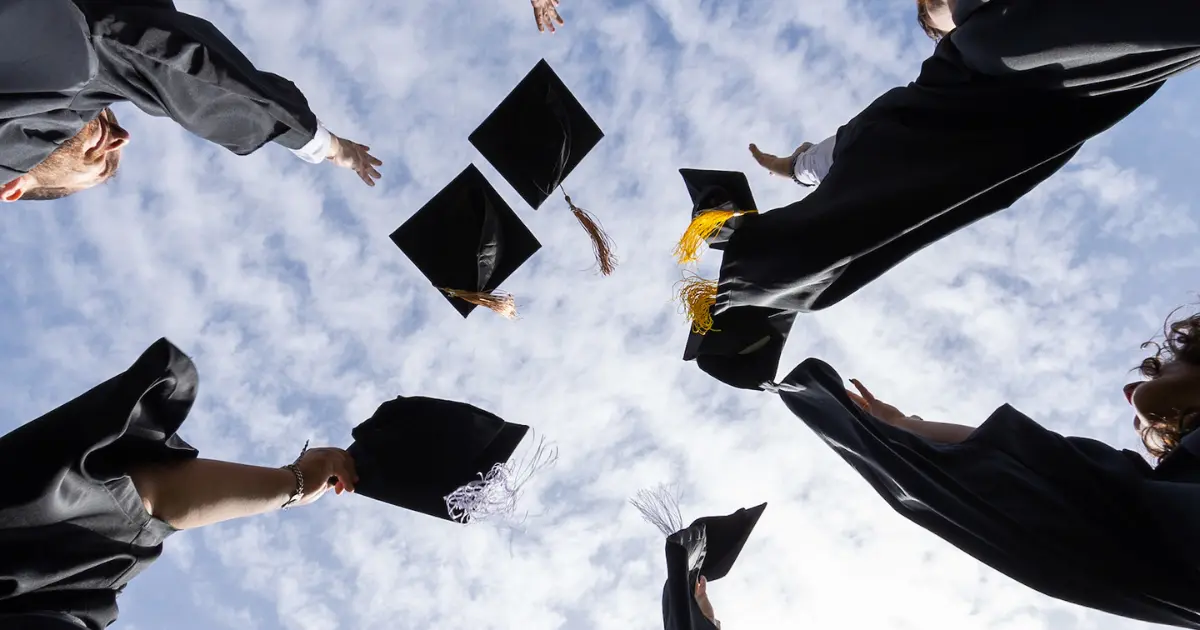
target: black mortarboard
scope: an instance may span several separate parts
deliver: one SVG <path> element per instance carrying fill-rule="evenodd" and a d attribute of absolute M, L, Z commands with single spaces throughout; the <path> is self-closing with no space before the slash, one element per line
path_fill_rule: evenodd
<path fill-rule="evenodd" d="M 796 312 L 752 306 L 734 308 L 713 317 L 712 329 L 706 333 L 690 332 L 683 357 L 685 361 L 695 361 L 702 370 L 723 383 L 743 389 L 760 390 L 763 384 L 775 382 L 782 352 L 796 317 Z"/>
<path fill-rule="evenodd" d="M 666 487 L 661 486 L 653 491 L 643 491 L 632 501 L 647 521 L 652 523 L 667 536 L 665 550 L 667 569 L 667 578 L 663 593 L 664 630 L 716 630 L 716 625 L 703 615 L 695 598 L 696 588 L 701 575 L 709 582 L 721 579 L 728 574 L 765 509 L 766 503 L 750 508 L 742 508 L 729 515 L 702 517 L 683 529 L 677 501 Z"/>
<path fill-rule="evenodd" d="M 544 59 L 533 68 L 469 136 L 469 141 L 533 209 L 537 210 L 605 135 Z M 568 205 L 590 236 L 602 273 L 610 274 L 615 265 L 611 243 L 594 217 L 574 204 L 564 192 Z"/>
<path fill-rule="evenodd" d="M 506 422 L 495 415 L 466 403 L 423 397 L 399 397 L 381 405 L 371 417 L 352 430 L 354 442 L 347 450 L 354 460 L 359 479 L 354 490 L 358 494 L 390 504 L 444 519 L 467 522 L 489 515 L 488 509 L 508 510 L 523 480 L 513 483 L 514 474 L 508 462 L 530 427 Z"/>
<path fill-rule="evenodd" d="M 693 169 L 679 169 L 692 200 L 691 223 L 680 241 L 675 252 L 678 262 L 682 264 L 698 261 L 701 241 L 706 242 L 712 249 L 723 250 L 726 241 L 742 222 L 745 214 L 756 212 L 757 208 L 746 176 L 742 172 Z"/>
<path fill-rule="evenodd" d="M 391 235 L 392 240 L 445 296 L 465 319 L 478 304 L 508 317 L 516 316 L 515 304 L 511 296 L 496 289 L 541 247 L 540 243 L 474 165 L 470 165 L 395 231 Z"/>

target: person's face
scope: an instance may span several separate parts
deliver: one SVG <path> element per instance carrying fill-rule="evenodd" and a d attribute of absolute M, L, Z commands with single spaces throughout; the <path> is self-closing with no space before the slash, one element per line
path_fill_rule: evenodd
<path fill-rule="evenodd" d="M 1179 361 L 1173 361 L 1162 364 L 1156 376 L 1144 381 L 1129 383 L 1124 388 L 1125 396 L 1136 412 L 1134 422 L 1135 429 L 1140 430 L 1153 420 L 1172 417 L 1182 411 L 1200 407 L 1200 367 Z"/>
<path fill-rule="evenodd" d="M 953 10 L 956 4 L 955 0 L 947 0 L 949 1 L 937 2 L 932 3 L 929 10 L 929 21 L 931 26 L 940 31 L 942 36 L 944 36 L 956 28 L 953 18 Z"/>
<path fill-rule="evenodd" d="M 41 163 L 27 174 L 3 187 L 3 200 L 14 201 L 36 188 L 66 189 L 72 193 L 87 189 L 109 180 L 117 172 L 122 150 L 129 141 L 129 133 L 119 125 L 116 117 L 111 110 L 106 108 L 99 116 L 88 123 L 73 137 L 65 142 Z"/>
<path fill-rule="evenodd" d="M 121 127 L 112 111 L 106 108 L 98 117 L 86 126 L 76 137 L 81 141 L 73 148 L 72 155 L 63 156 L 71 161 L 65 163 L 49 178 L 54 181 L 45 181 L 39 176 L 39 185 L 68 188 L 74 190 L 83 190 L 107 181 L 115 174 L 119 165 L 122 149 L 129 141 L 130 136 L 126 130 Z"/>

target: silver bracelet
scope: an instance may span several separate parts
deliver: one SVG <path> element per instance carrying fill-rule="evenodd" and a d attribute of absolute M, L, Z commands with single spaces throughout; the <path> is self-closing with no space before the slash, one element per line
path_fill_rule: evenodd
<path fill-rule="evenodd" d="M 298 502 L 303 496 L 305 487 L 303 474 L 298 465 L 308 448 L 309 443 L 307 440 L 300 454 L 293 463 L 283 467 L 292 472 L 296 480 L 296 486 L 295 491 L 283 505 L 281 509 L 287 510 Z"/>

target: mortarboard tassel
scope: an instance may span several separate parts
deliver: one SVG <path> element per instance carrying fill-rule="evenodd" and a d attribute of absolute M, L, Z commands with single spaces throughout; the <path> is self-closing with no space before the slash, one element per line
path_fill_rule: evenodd
<path fill-rule="evenodd" d="M 536 473 L 556 463 L 558 456 L 557 447 L 548 446 L 543 437 L 529 456 L 515 463 L 496 464 L 486 475 L 481 474 L 479 479 L 459 488 L 445 497 L 447 508 L 452 520 L 466 524 L 485 520 L 498 515 L 509 517 L 515 512 L 523 487 Z"/>
<path fill-rule="evenodd" d="M 645 520 L 658 528 L 666 537 L 684 528 L 679 503 L 679 497 L 667 484 L 661 484 L 652 490 L 644 489 L 638 491 L 635 497 L 629 499 L 630 503 L 639 510 Z"/>
<path fill-rule="evenodd" d="M 451 297 L 458 298 L 475 305 L 487 308 L 508 319 L 517 319 L 517 310 L 514 297 L 503 291 L 484 292 L 480 291 L 464 291 L 453 289 L 441 288 L 442 291 Z"/>
<path fill-rule="evenodd" d="M 713 319 L 711 310 L 716 300 L 718 286 L 716 281 L 705 279 L 693 274 L 680 281 L 681 288 L 678 289 L 678 297 L 692 326 L 693 332 L 703 335 L 713 329 Z"/>
<path fill-rule="evenodd" d="M 699 261 L 699 248 L 707 239 L 717 234 L 728 220 L 758 211 L 752 210 L 705 210 L 694 218 L 677 245 L 674 254 L 679 264 L 686 264 Z"/>
<path fill-rule="evenodd" d="M 613 252 L 613 244 L 609 236 L 604 232 L 597 219 L 587 211 L 575 205 L 564 190 L 564 196 L 572 212 L 591 238 L 594 252 L 601 273 L 606 276 L 611 274 L 615 269 L 617 260 Z"/>

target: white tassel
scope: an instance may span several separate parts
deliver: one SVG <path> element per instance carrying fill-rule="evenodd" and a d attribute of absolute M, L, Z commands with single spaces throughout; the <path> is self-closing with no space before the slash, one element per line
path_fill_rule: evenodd
<path fill-rule="evenodd" d="M 701 526 L 697 542 L 692 545 L 688 561 L 689 572 L 695 571 L 702 566 L 706 557 L 707 549 L 707 536 L 706 527 Z"/>
<path fill-rule="evenodd" d="M 637 495 L 629 500 L 632 505 L 639 510 L 645 520 L 658 528 L 664 535 L 669 536 L 683 528 L 682 516 L 680 510 L 678 493 L 673 487 L 661 484 L 652 490 L 644 489 L 638 491 Z"/>
<path fill-rule="evenodd" d="M 514 514 L 524 486 L 535 474 L 557 462 L 558 448 L 546 444 L 543 437 L 529 456 L 520 460 L 497 464 L 485 474 L 480 474 L 480 480 L 471 482 L 457 489 L 445 497 L 448 512 L 453 520 L 466 524 L 482 521 L 497 516 L 508 518 Z"/>

